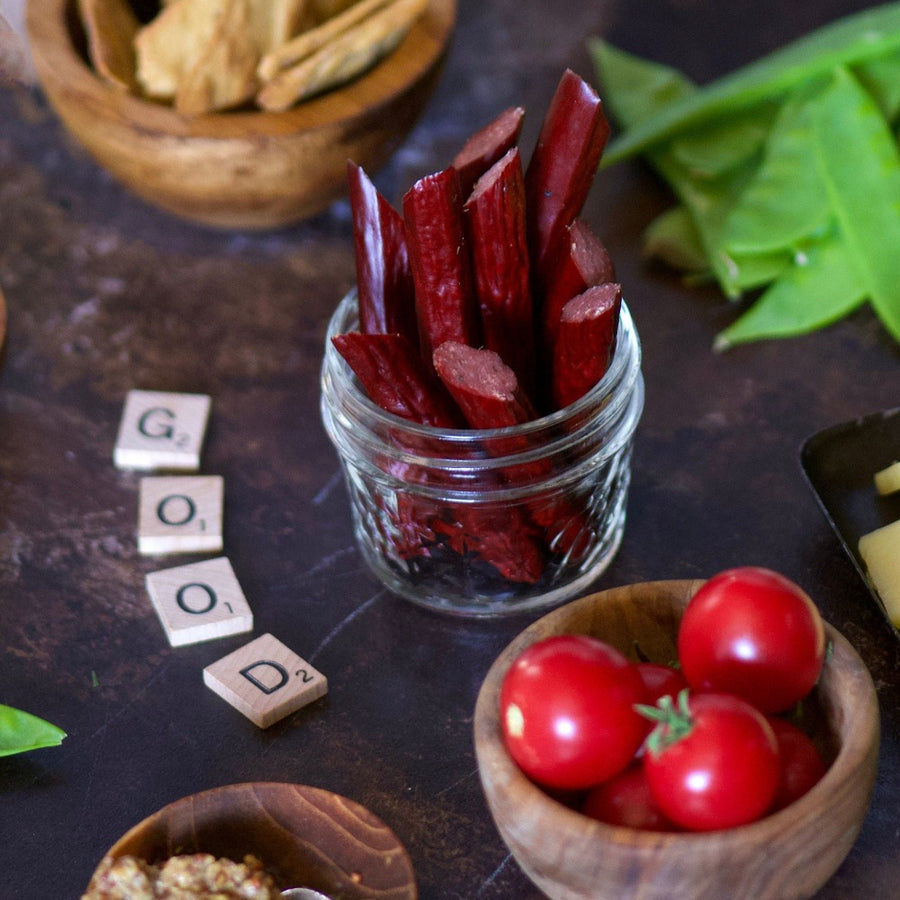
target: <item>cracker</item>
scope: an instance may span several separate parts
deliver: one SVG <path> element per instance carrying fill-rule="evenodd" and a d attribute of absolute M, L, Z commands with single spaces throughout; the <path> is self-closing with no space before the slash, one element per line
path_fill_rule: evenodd
<path fill-rule="evenodd" d="M 351 80 L 395 49 L 427 6 L 428 0 L 392 0 L 357 24 L 339 34 L 322 47 L 290 68 L 284 69 L 262 87 L 256 97 L 259 107 L 270 111 L 283 111 L 298 102 Z"/>
<path fill-rule="evenodd" d="M 87 38 L 89 59 L 98 75 L 113 86 L 127 92 L 137 92 L 136 62 L 134 46 L 134 39 L 140 27 L 140 22 L 127 0 L 78 0 L 78 9 Z"/>

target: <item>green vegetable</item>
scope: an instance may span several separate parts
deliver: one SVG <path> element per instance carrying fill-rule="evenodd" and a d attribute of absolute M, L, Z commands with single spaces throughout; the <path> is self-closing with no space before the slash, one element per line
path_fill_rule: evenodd
<path fill-rule="evenodd" d="M 54 725 L 36 716 L 9 706 L 0 704 L 0 757 L 46 747 L 59 745 L 66 736 L 66 733 Z"/>
<path fill-rule="evenodd" d="M 770 101 L 818 75 L 826 74 L 839 65 L 863 62 L 900 48 L 900 3 L 891 3 L 851 15 L 823 27 L 713 83 L 703 90 L 683 97 L 643 121 L 629 133 L 612 142 L 605 152 L 603 165 L 608 166 L 625 158 L 645 151 L 677 133 L 706 123 L 724 114 L 730 114 L 763 101 Z"/>
<path fill-rule="evenodd" d="M 749 290 L 761 291 L 753 305 L 715 340 L 717 350 L 747 341 L 798 335 L 831 324 L 868 300 L 890 334 L 900 343 L 900 179 L 900 160 L 893 125 L 900 112 L 900 3 L 892 3 L 837 21 L 707 86 L 697 87 L 678 70 L 636 57 L 597 39 L 589 42 L 607 106 L 624 131 L 605 151 L 603 166 L 640 152 L 671 187 L 680 204 L 652 221 L 645 232 L 644 251 L 685 272 L 690 282 L 714 278 L 727 298 L 737 301 Z"/>
<path fill-rule="evenodd" d="M 877 313 L 896 340 L 900 341 L 900 171 L 900 157 L 895 140 L 872 99 L 846 69 L 838 69 L 830 86 L 815 109 L 814 130 L 820 165 L 829 198 L 845 238 L 851 260 Z"/>

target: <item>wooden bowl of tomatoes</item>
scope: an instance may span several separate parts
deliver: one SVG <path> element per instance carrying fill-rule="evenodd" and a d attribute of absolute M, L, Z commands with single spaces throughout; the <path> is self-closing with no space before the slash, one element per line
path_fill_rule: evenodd
<path fill-rule="evenodd" d="M 476 702 L 474 736 L 481 783 L 497 829 L 525 874 L 550 898 L 753 898 L 803 897 L 814 894 L 832 875 L 852 847 L 866 815 L 876 775 L 880 727 L 877 697 L 867 668 L 845 637 L 821 619 L 812 601 L 798 586 L 769 570 L 745 567 L 722 572 L 705 581 L 662 581 L 619 587 L 576 600 L 539 619 L 512 641 L 490 668 Z"/>

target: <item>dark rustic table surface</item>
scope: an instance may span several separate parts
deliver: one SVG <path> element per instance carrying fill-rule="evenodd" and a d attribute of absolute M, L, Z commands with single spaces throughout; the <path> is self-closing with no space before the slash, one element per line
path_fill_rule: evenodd
<path fill-rule="evenodd" d="M 8 335 L 0 373 L 0 701 L 36 712 L 69 732 L 62 746 L 0 760 L 0 899 L 77 898 L 105 849 L 127 828 L 171 800 L 213 786 L 252 780 L 289 781 L 328 788 L 365 804 L 392 827 L 410 852 L 423 898 L 527 898 L 539 896 L 511 859 L 491 822 L 478 781 L 471 734 L 475 697 L 489 664 L 526 621 L 461 621 L 432 614 L 390 595 L 365 569 L 356 550 L 337 460 L 320 422 L 318 378 L 326 321 L 355 276 L 347 205 L 342 201 L 314 220 L 270 233 L 219 232 L 178 221 L 130 196 L 72 143 L 37 89 L 8 81 L 0 89 L 0 283 L 8 308 Z M 900 351 L 867 308 L 814 335 L 713 354 L 712 338 L 736 313 L 713 288 L 689 288 L 639 255 L 640 230 L 671 201 L 666 188 L 643 165 L 627 162 L 597 180 L 584 215 L 610 247 L 643 341 L 646 406 L 637 434 L 626 536 L 616 560 L 595 584 L 598 589 L 642 580 L 701 577 L 731 565 L 753 563 L 776 568 L 802 584 L 870 666 L 883 713 L 880 767 L 870 811 L 854 849 L 820 896 L 842 900 L 891 896 L 900 878 L 900 648 L 823 516 L 800 468 L 803 439 L 822 428 L 900 403 Z M 461 0 L 458 27 L 439 87 L 417 127 L 376 182 L 392 201 L 419 175 L 441 168 L 471 131 L 511 104 L 542 112 L 564 66 L 594 79 L 584 40 L 591 34 L 678 67 L 702 83 L 862 4 L 843 0 L 711 2 L 700 0 Z M 112 451 L 125 394 L 131 388 L 208 392 L 214 403 L 202 469 L 226 478 L 225 549 L 256 614 L 256 633 L 272 632 L 329 677 L 328 696 L 262 732 L 203 685 L 201 668 L 247 640 L 240 636 L 172 650 L 146 597 L 144 575 L 161 564 L 137 553 L 136 538 L 137 475 L 113 468 Z M 539 115 L 526 122 L 522 145 L 532 143 Z"/>

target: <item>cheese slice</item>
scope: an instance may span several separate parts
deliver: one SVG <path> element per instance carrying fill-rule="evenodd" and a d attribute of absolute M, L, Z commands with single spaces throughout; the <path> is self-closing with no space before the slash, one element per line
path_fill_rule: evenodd
<path fill-rule="evenodd" d="M 874 474 L 874 479 L 875 485 L 879 494 L 886 495 L 900 491 L 900 460 Z"/>
<path fill-rule="evenodd" d="M 871 584 L 877 592 L 885 606 L 889 619 L 895 626 L 900 627 L 900 519 L 862 536 L 859 542 L 859 551 L 865 564 Z"/>

